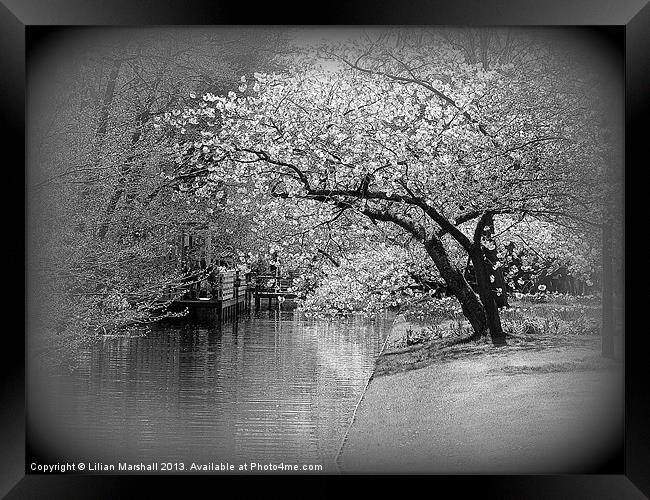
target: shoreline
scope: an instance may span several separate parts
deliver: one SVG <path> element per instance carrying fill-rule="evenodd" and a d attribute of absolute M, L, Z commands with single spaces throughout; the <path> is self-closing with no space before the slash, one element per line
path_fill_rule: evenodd
<path fill-rule="evenodd" d="M 489 341 L 452 345 L 448 342 L 433 342 L 401 347 L 403 336 L 411 324 L 399 315 L 395 320 L 341 446 L 336 462 L 342 473 L 569 473 L 588 472 L 607 461 L 622 434 L 623 363 L 600 356 L 600 336 L 573 335 L 548 337 L 510 336 L 506 347 L 493 347 Z"/>

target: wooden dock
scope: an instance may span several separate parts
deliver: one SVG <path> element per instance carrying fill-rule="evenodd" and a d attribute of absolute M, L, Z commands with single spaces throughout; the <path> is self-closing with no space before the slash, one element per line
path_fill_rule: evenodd
<path fill-rule="evenodd" d="M 293 281 L 293 277 L 282 277 L 275 275 L 247 275 L 243 281 L 236 271 L 228 271 L 220 274 L 217 283 L 212 286 L 205 283 L 191 289 L 180 298 L 171 303 L 169 310 L 173 312 L 179 312 L 187 309 L 189 317 L 193 320 L 201 322 L 221 322 L 236 321 L 239 316 L 250 311 L 252 306 L 258 312 L 265 302 L 269 310 L 279 307 L 292 308 L 296 295 L 291 288 Z"/>
<path fill-rule="evenodd" d="M 255 310 L 260 310 L 264 301 L 266 301 L 269 310 L 277 307 L 280 303 L 284 303 L 288 299 L 293 301 L 297 296 L 292 289 L 293 277 L 282 277 L 275 275 L 257 275 L 254 280 L 252 293 Z"/>
<path fill-rule="evenodd" d="M 233 320 L 250 309 L 252 288 L 250 282 L 241 279 L 236 271 L 228 271 L 219 274 L 215 282 L 211 283 L 204 281 L 188 288 L 187 292 L 170 304 L 169 310 L 173 312 L 180 312 L 187 309 L 189 319 L 201 322 L 225 322 Z"/>

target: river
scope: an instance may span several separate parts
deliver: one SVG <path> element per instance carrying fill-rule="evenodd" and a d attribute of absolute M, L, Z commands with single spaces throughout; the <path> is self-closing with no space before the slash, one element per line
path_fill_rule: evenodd
<path fill-rule="evenodd" d="M 98 462 L 107 464 L 161 462 L 183 463 L 186 469 L 192 463 L 267 464 L 322 465 L 325 472 L 336 472 L 334 459 L 391 324 L 389 317 L 366 320 L 358 318 L 345 321 L 311 320 L 296 312 L 264 311 L 225 325 L 168 324 L 156 326 L 144 336 L 133 338 L 111 338 L 83 350 L 73 371 L 62 371 L 47 378 L 47 389 L 30 391 L 29 441 L 37 444 L 40 453 L 48 449 L 52 459 Z"/>

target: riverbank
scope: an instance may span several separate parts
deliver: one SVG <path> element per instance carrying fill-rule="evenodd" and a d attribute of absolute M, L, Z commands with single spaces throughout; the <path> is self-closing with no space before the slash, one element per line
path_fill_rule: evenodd
<path fill-rule="evenodd" d="M 486 342 L 450 345 L 449 341 L 426 343 L 404 347 L 403 338 L 414 326 L 398 317 L 389 335 L 386 348 L 377 361 L 375 373 L 360 403 L 339 457 L 339 467 L 343 473 L 569 473 L 590 471 L 609 456 L 613 443 L 622 441 L 623 364 L 600 357 L 600 337 L 575 335 L 551 337 L 512 336 L 507 347 L 497 348 Z"/>

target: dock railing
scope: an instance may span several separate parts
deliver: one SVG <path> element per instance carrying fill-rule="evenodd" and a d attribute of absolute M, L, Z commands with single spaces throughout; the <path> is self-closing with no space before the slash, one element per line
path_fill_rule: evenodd
<path fill-rule="evenodd" d="M 293 283 L 293 277 L 283 277 L 270 274 L 261 274 L 255 276 L 254 289 L 256 293 L 286 294 L 290 294 L 292 292 L 291 288 Z"/>
<path fill-rule="evenodd" d="M 211 279 L 207 278 L 183 287 L 184 291 L 179 300 L 196 300 L 227 301 L 244 296 L 248 293 L 260 295 L 293 295 L 293 276 L 279 276 L 272 274 L 256 274 L 250 273 L 244 274 L 234 270 L 216 272 Z"/>
<path fill-rule="evenodd" d="M 180 300 L 219 300 L 221 301 L 233 299 L 236 293 L 238 298 L 246 294 L 250 287 L 249 275 L 243 276 L 235 270 L 216 272 L 210 277 L 184 285 L 180 288 L 181 293 Z M 167 300 L 172 299 L 172 293 L 169 289 L 163 298 Z"/>

